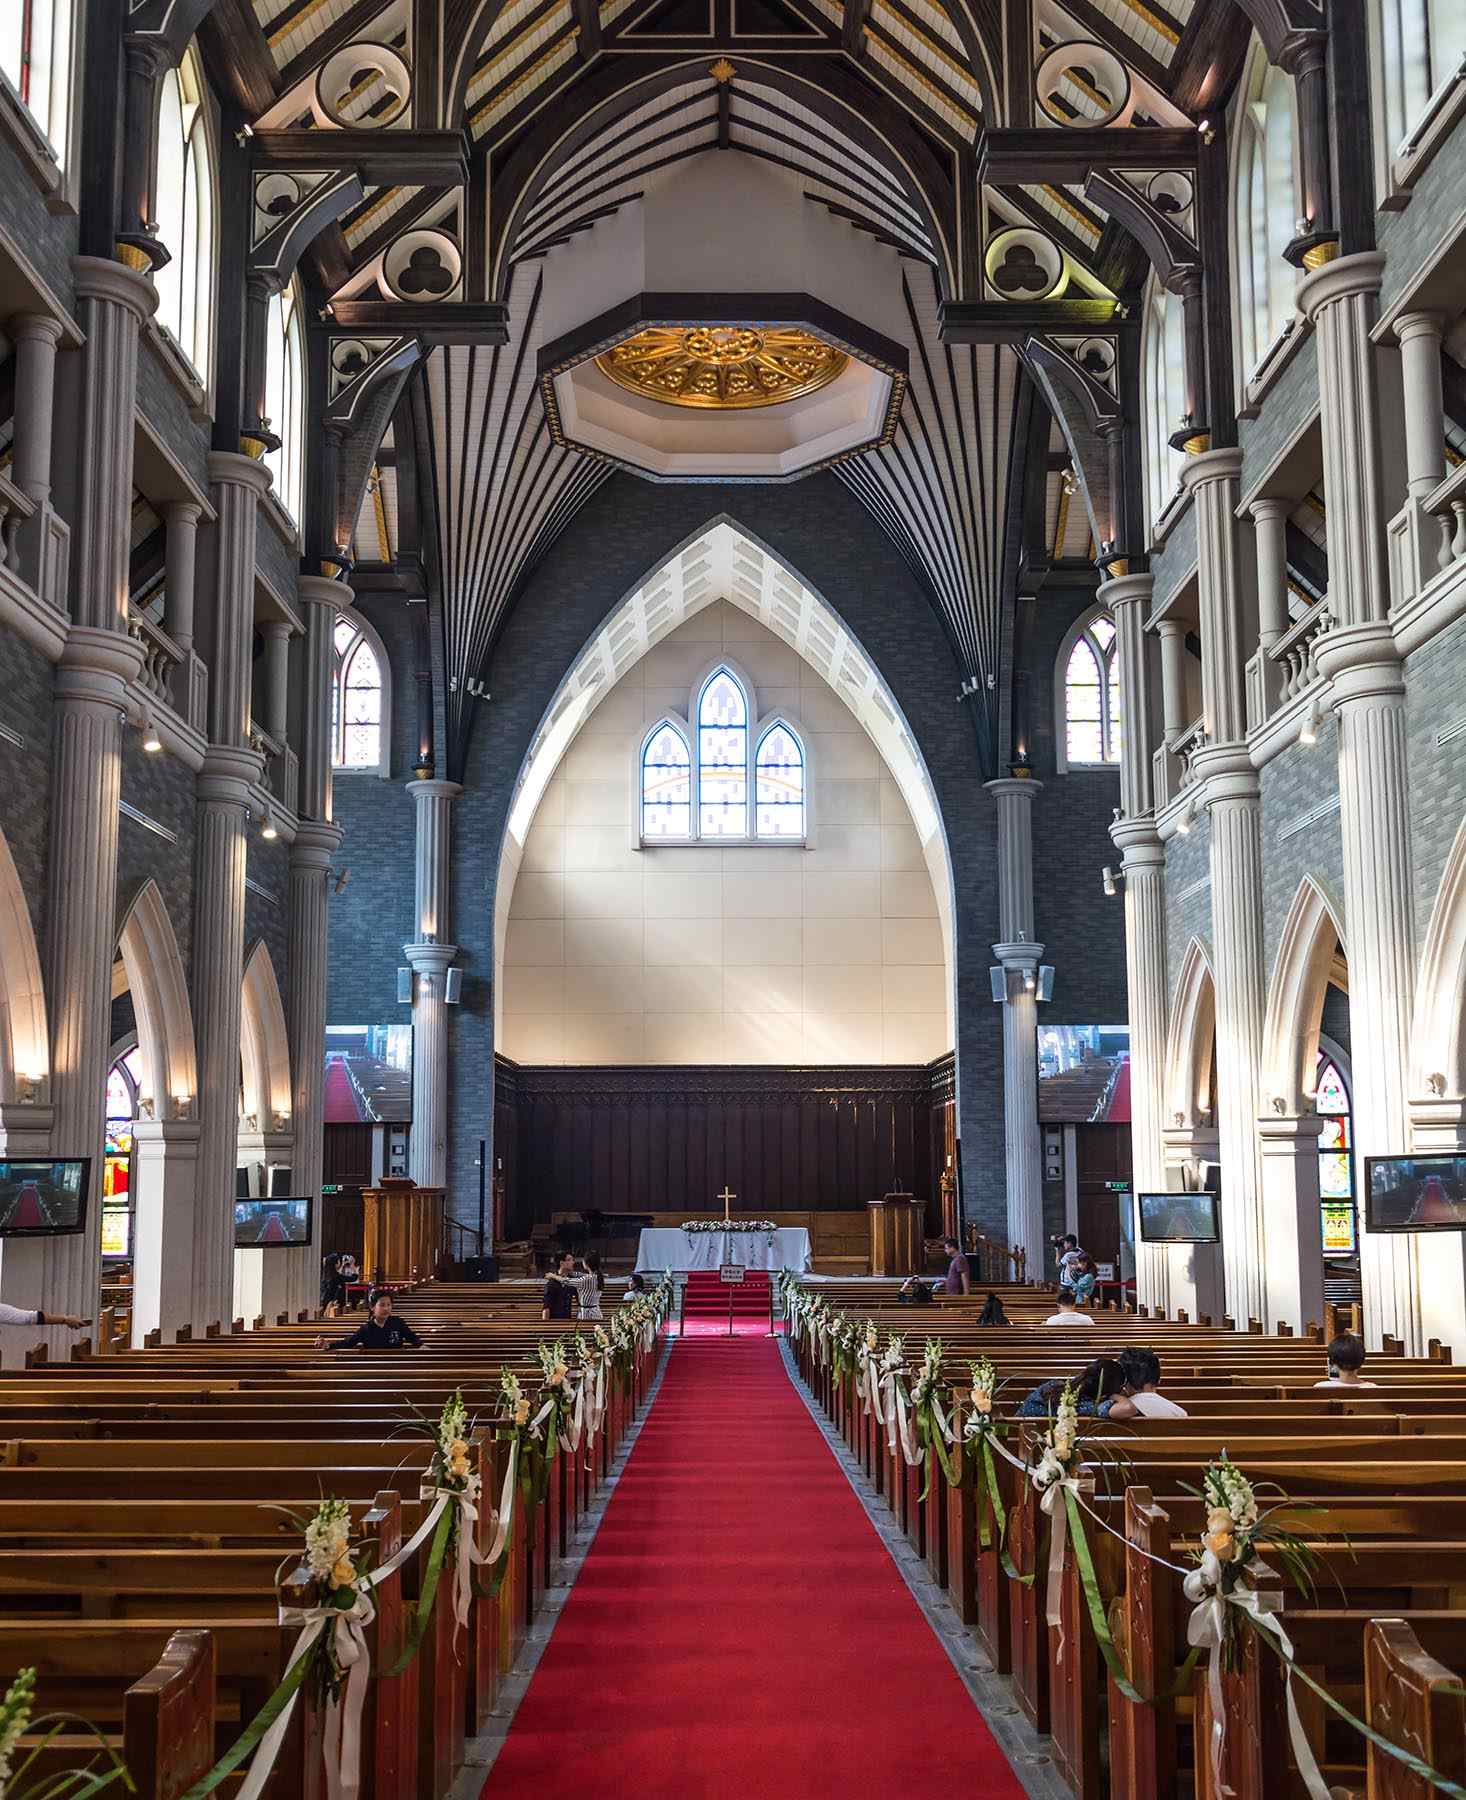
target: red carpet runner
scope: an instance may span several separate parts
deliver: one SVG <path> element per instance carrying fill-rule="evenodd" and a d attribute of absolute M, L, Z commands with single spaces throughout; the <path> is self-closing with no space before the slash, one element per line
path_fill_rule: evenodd
<path fill-rule="evenodd" d="M 555 1800 L 624 1794 L 647 1800 L 747 1800 L 774 1794 L 800 1800 L 1012 1800 L 1023 1792 L 788 1378 L 771 1340 L 689 1340 L 673 1349 L 664 1382 L 485 1788 L 485 1795 Z"/>

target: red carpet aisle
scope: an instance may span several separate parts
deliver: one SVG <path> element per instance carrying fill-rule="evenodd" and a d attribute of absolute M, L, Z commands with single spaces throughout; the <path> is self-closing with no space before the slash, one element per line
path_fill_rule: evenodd
<path fill-rule="evenodd" d="M 789 1380 L 772 1341 L 727 1338 L 679 1343 L 580 1575 L 486 1784 L 485 1795 L 573 1800 L 624 1794 L 643 1800 L 750 1800 L 775 1794 L 793 1800 L 1009 1800 L 1023 1793 Z"/>

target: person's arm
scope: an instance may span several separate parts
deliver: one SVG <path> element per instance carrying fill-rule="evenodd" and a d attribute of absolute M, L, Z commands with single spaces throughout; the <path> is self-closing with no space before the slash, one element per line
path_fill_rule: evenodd
<path fill-rule="evenodd" d="M 961 1274 L 961 1291 L 964 1296 L 969 1295 L 972 1291 L 970 1266 L 964 1257 Z"/>
<path fill-rule="evenodd" d="M 42 1309 L 27 1310 L 0 1303 L 0 1325 L 34 1325 L 78 1328 L 89 1322 L 82 1317 L 68 1314 L 48 1314 Z"/>
<path fill-rule="evenodd" d="M 325 1348 L 331 1351 L 362 1347 L 365 1329 L 365 1323 L 354 1332 L 345 1337 L 333 1340 L 325 1344 Z"/>
<path fill-rule="evenodd" d="M 1118 1396 L 1102 1406 L 1100 1416 L 1117 1420 L 1131 1420 L 1143 1416 L 1130 1398 L 1123 1396 Z"/>
<path fill-rule="evenodd" d="M 422 1348 L 422 1339 L 404 1319 L 400 1322 L 404 1343 L 410 1348 Z"/>

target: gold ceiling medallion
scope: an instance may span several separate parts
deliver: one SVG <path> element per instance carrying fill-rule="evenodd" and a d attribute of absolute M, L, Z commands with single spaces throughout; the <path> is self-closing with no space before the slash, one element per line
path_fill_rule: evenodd
<path fill-rule="evenodd" d="M 708 409 L 736 409 L 776 405 L 816 391 L 838 378 L 850 359 L 831 345 L 798 327 L 704 326 L 691 327 L 651 327 L 595 358 L 600 371 L 627 390 L 672 405 Z"/>

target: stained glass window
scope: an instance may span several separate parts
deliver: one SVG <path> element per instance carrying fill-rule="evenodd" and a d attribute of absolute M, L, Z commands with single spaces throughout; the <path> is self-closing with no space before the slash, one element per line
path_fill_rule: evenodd
<path fill-rule="evenodd" d="M 376 769 L 381 767 L 385 718 L 383 671 L 376 649 L 359 626 L 347 619 L 339 620 L 334 631 L 335 667 L 332 701 L 333 765 L 344 769 Z"/>
<path fill-rule="evenodd" d="M 671 723 L 663 722 L 653 732 L 644 746 L 642 762 L 642 836 L 646 839 L 686 839 L 692 836 L 692 773 L 690 752 L 686 738 Z"/>
<path fill-rule="evenodd" d="M 699 812 L 700 837 L 735 838 L 748 836 L 748 702 L 742 686 L 727 669 L 719 669 L 704 684 L 697 711 Z"/>
<path fill-rule="evenodd" d="M 1067 762 L 1072 765 L 1099 765 L 1119 761 L 1121 707 L 1115 633 L 1112 621 L 1106 615 L 1097 615 L 1089 621 L 1071 649 L 1064 673 L 1064 708 Z"/>
<path fill-rule="evenodd" d="M 1341 1071 L 1327 1053 L 1319 1051 L 1314 1106 L 1322 1121 L 1318 1152 L 1322 1242 L 1326 1254 L 1351 1254 L 1356 1247 L 1353 1201 L 1353 1162 L 1352 1117 L 1349 1095 Z"/>
<path fill-rule="evenodd" d="M 793 732 L 781 723 L 765 731 L 759 743 L 755 765 L 755 795 L 756 835 L 760 838 L 797 839 L 804 837 L 805 789 L 803 751 Z"/>
<path fill-rule="evenodd" d="M 113 1062 L 107 1077 L 105 1139 L 101 1218 L 101 1252 L 104 1257 L 127 1257 L 130 1253 L 134 1201 L 132 1172 L 133 1132 L 142 1067 L 141 1052 L 136 1045 Z"/>

